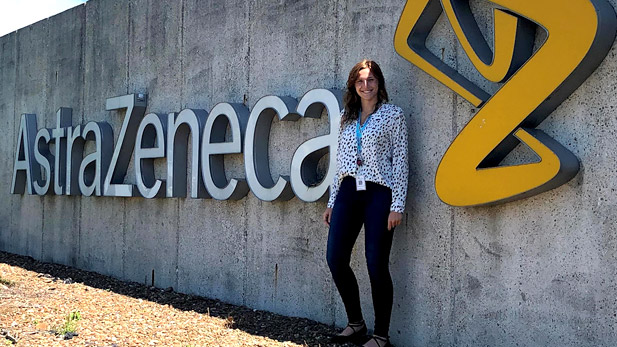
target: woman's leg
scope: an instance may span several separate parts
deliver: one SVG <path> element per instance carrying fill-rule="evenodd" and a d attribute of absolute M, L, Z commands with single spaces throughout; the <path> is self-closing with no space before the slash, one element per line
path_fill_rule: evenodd
<path fill-rule="evenodd" d="M 360 203 L 353 178 L 343 179 L 336 201 L 334 205 L 330 223 L 327 248 L 327 262 L 331 272 L 335 284 L 343 301 L 347 314 L 350 323 L 359 322 L 363 320 L 361 309 L 358 286 L 356 278 L 350 266 L 350 259 L 352 250 L 360 230 L 362 223 L 362 211 Z"/>
<path fill-rule="evenodd" d="M 390 212 L 391 196 L 391 192 L 389 188 L 372 183 L 367 188 L 368 196 L 366 207 L 365 234 L 366 238 L 365 245 L 365 252 L 371 285 L 374 310 L 375 312 L 375 325 L 374 334 L 379 336 L 386 337 L 388 336 L 393 299 L 393 286 L 389 270 L 389 258 L 393 237 L 393 230 L 387 230 L 387 224 L 388 216 Z"/>

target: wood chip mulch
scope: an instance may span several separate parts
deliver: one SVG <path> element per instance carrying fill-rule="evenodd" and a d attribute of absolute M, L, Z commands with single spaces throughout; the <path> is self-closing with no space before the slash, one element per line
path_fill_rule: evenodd
<path fill-rule="evenodd" d="M 27 257 L 0 252 L 0 346 L 102 346 L 109 347 L 132 346 L 178 346 L 182 347 L 219 346 L 353 346 L 328 344 L 328 339 L 335 330 L 330 326 L 300 318 L 292 318 L 224 303 L 219 301 L 122 281 L 94 273 L 56 264 L 43 263 Z"/>

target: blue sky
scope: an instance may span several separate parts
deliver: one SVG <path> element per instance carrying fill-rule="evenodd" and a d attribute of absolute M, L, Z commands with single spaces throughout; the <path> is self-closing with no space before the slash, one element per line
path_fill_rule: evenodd
<path fill-rule="evenodd" d="M 86 2 L 86 0 L 0 0 L 0 36 L 3 36 L 11 32 L 29 25 L 40 20 L 50 17 L 65 10 Z"/>

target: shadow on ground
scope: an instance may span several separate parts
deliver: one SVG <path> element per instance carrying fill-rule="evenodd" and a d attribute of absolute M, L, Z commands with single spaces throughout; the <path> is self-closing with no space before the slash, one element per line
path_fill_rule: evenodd
<path fill-rule="evenodd" d="M 42 274 L 48 275 L 60 280 L 71 280 L 66 282 L 82 283 L 91 287 L 111 291 L 115 293 L 139 299 L 147 300 L 163 305 L 170 305 L 179 310 L 191 311 L 233 321 L 232 327 L 254 335 L 266 337 L 279 341 L 288 341 L 309 346 L 354 346 L 350 344 L 340 345 L 328 343 L 329 338 L 335 331 L 333 327 L 303 318 L 289 317 L 229 304 L 220 301 L 197 296 L 179 293 L 169 289 L 156 288 L 133 282 L 124 282 L 107 276 L 62 265 L 41 262 L 29 257 L 4 252 L 0 252 L 0 262 Z"/>

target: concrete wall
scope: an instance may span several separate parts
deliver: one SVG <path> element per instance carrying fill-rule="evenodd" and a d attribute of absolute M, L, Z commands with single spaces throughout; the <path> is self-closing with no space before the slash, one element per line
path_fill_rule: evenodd
<path fill-rule="evenodd" d="M 453 208 L 441 203 L 434 191 L 434 176 L 439 160 L 452 140 L 476 111 L 469 103 L 399 56 L 391 43 L 405 0 L 370 2 L 349 0 L 277 1 L 216 1 L 92 0 L 78 7 L 0 38 L 0 249 L 130 280 L 210 297 L 265 310 L 341 325 L 346 323 L 343 306 L 332 283 L 324 258 L 327 230 L 319 220 L 325 203 L 305 203 L 295 198 L 287 202 L 261 202 L 251 193 L 240 201 L 90 197 L 9 195 L 20 113 L 37 113 L 38 126 L 54 127 L 57 107 L 73 107 L 73 125 L 101 119 L 112 123 L 116 138 L 124 115 L 105 111 L 105 98 L 142 91 L 149 94 L 148 112 L 167 113 L 190 107 L 210 110 L 217 102 L 245 102 L 250 109 L 265 94 L 299 97 L 312 88 L 343 88 L 349 68 L 363 56 L 377 60 L 384 69 L 391 101 L 405 109 L 410 133 L 410 187 L 403 225 L 397 229 L 390 263 L 395 284 L 395 302 L 390 336 L 398 346 L 610 346 L 617 344 L 617 235 L 617 169 L 617 116 L 617 59 L 614 46 L 596 72 L 539 126 L 573 152 L 581 160 L 581 170 L 575 178 L 564 186 L 528 199 L 491 207 Z M 272 123 L 271 168 L 274 175 L 288 174 L 294 149 L 305 140 L 328 132 L 327 119 Z M 428 40 L 429 47 L 447 62 L 492 92 L 498 87 L 479 80 L 446 21 L 442 17 Z M 372 326 L 372 310 L 364 257 L 364 241 L 359 240 L 352 261 L 360 282 L 366 318 Z M 473 0 L 472 5 L 490 38 L 492 25 L 488 3 Z M 242 155 L 230 155 L 227 161 L 228 174 L 244 176 Z M 158 176 L 164 177 L 164 161 L 157 163 Z M 132 163 L 126 181 L 135 182 Z"/>

